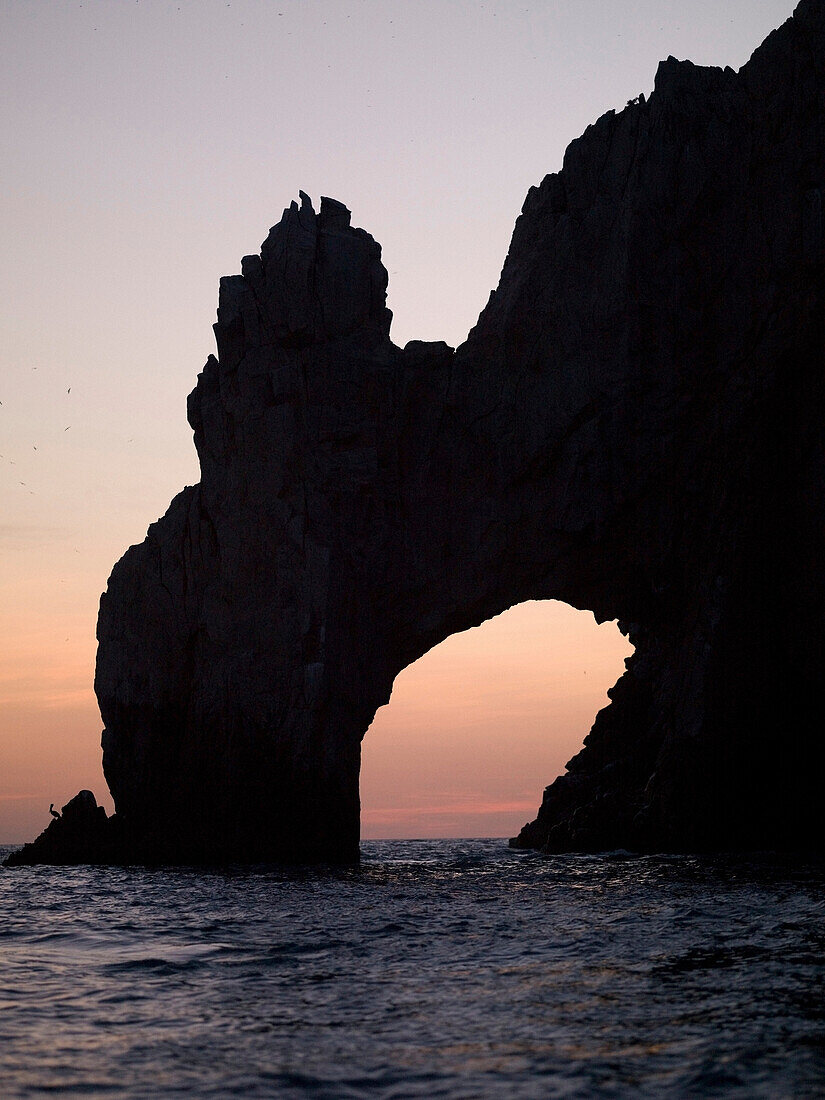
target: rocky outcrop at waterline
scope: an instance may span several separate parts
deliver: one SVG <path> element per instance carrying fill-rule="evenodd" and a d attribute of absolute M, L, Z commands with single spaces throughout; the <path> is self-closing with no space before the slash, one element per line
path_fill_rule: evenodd
<path fill-rule="evenodd" d="M 7 866 L 42 864 L 110 863 L 119 859 L 123 851 L 122 838 L 119 833 L 119 823 L 108 817 L 104 808 L 98 805 L 92 792 L 84 789 L 62 807 L 62 812 L 51 810 L 53 821 L 34 841 L 11 853 L 5 862 Z"/>
<path fill-rule="evenodd" d="M 563 168 L 528 193 L 497 288 L 464 345 L 392 344 L 379 247 L 335 200 L 293 203 L 239 275 L 221 280 L 215 357 L 210 356 L 188 403 L 202 475 L 115 567 L 101 602 L 96 689 L 104 722 L 104 767 L 125 849 L 162 859 L 352 861 L 358 858 L 360 741 L 398 672 L 446 637 L 528 599 L 559 599 L 619 622 L 636 651 L 568 772 L 547 789 L 537 818 L 511 843 L 551 850 L 821 847 L 819 689 L 825 662 L 825 468 L 823 338 L 825 274 L 825 1 L 805 0 L 738 73 L 669 59 L 660 65 L 651 97 L 600 119 L 567 149 Z"/>

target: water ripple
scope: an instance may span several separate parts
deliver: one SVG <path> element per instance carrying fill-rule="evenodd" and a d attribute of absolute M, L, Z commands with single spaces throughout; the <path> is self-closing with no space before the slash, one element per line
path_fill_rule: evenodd
<path fill-rule="evenodd" d="M 825 877 L 821 867 L 797 861 L 638 857 L 626 853 L 548 858 L 510 850 L 500 841 L 365 842 L 363 866 L 349 870 L 25 868 L 0 873 L 0 1094 L 9 1100 L 53 1094 L 104 1097 L 214 1097 L 527 1098 L 565 1096 L 811 1096 L 825 1093 Z"/>

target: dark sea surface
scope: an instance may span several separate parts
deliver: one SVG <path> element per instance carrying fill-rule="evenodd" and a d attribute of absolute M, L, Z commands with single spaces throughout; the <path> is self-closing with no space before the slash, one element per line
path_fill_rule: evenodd
<path fill-rule="evenodd" d="M 51 1095 L 110 1097 L 450 1097 L 660 1096 L 809 1097 L 825 1095 L 825 876 L 822 867 L 801 862 L 680 857 L 547 857 L 509 850 L 502 840 L 365 842 L 358 870 L 27 868 L 0 871 L 0 1095 L 5 1099 Z"/>

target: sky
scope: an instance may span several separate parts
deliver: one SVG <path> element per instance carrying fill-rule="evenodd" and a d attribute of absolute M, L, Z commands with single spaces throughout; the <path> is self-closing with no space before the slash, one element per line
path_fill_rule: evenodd
<path fill-rule="evenodd" d="M 558 0 L 478 3 L 467 0 L 0 0 L 0 773 L 0 843 L 29 840 L 48 823 L 48 803 L 60 805 L 86 786 L 111 810 L 100 765 L 100 719 L 92 689 L 97 608 L 112 565 L 165 509 L 176 491 L 200 477 L 184 404 L 210 351 L 220 275 L 237 273 L 299 190 L 340 199 L 383 247 L 395 339 L 463 341 L 496 283 L 527 188 L 560 168 L 565 146 L 601 114 L 652 88 L 657 62 L 669 55 L 738 68 L 768 33 L 792 13 L 793 0 Z M 534 815 L 543 790 L 580 744 L 631 649 L 612 623 L 597 627 L 590 613 L 551 603 L 523 606 L 446 642 L 403 672 L 365 739 L 362 791 L 364 836 L 509 835 Z"/>

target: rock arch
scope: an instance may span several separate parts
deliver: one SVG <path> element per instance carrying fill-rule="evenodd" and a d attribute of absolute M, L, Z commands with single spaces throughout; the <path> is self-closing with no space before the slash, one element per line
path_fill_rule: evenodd
<path fill-rule="evenodd" d="M 581 457 L 582 438 L 594 438 L 593 375 L 561 395 L 549 371 L 519 362 L 479 329 L 458 354 L 444 344 L 391 344 L 380 249 L 366 233 L 351 228 L 345 207 L 325 198 L 317 215 L 304 194 L 272 231 L 259 256 L 244 259 L 242 275 L 222 280 L 216 332 L 219 358 L 210 358 L 189 401 L 189 414 L 202 466 L 202 481 L 176 498 L 166 516 L 116 566 L 101 604 L 96 686 L 106 727 L 103 763 L 120 817 L 154 848 L 180 844 L 181 850 L 284 858 L 350 860 L 357 858 L 360 742 L 378 707 L 388 701 L 395 675 L 440 641 L 528 599 L 584 600 L 601 618 L 624 614 L 623 602 L 603 591 L 602 546 L 587 534 L 597 513 L 580 481 L 597 473 Z M 487 346 L 481 361 L 473 347 Z"/>
<path fill-rule="evenodd" d="M 510 836 L 534 815 L 543 782 L 564 772 L 566 762 L 578 752 L 597 712 L 609 702 L 606 695 L 624 669 L 632 648 L 613 622 L 597 624 L 592 615 L 557 601 L 530 601 L 514 607 L 477 628 L 452 635 L 396 676 L 389 705 L 379 708 L 363 740 L 360 785 L 362 839 Z"/>
<path fill-rule="evenodd" d="M 104 721 L 104 769 L 116 803 L 120 850 L 162 858 L 357 860 L 359 741 L 399 671 L 438 641 L 526 599 L 558 599 L 623 623 L 636 652 L 567 775 L 549 788 L 537 818 L 513 843 L 552 849 L 759 847 L 820 842 L 821 737 L 806 715 L 820 713 L 819 684 L 823 668 L 825 447 L 823 443 L 823 190 L 825 186 L 825 5 L 805 0 L 738 74 L 669 59 L 660 65 L 651 98 L 603 116 L 567 149 L 563 170 L 529 191 L 498 286 L 464 345 L 391 344 L 380 248 L 335 200 L 293 203 L 239 275 L 221 280 L 216 344 L 188 404 L 203 475 L 116 565 L 101 603 L 96 688 Z"/>

